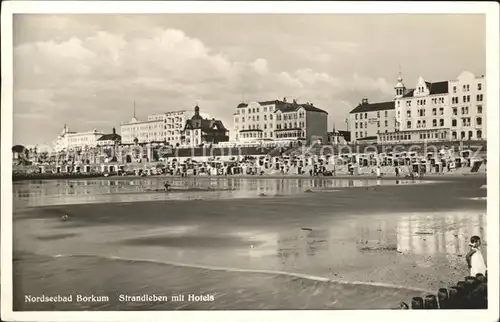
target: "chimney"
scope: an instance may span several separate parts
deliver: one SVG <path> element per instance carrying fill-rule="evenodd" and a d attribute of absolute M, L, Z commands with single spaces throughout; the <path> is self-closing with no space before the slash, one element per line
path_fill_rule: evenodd
<path fill-rule="evenodd" d="M 368 104 L 368 98 L 364 97 L 362 100 L 362 103 L 363 105 Z"/>
<path fill-rule="evenodd" d="M 116 130 L 113 126 L 112 133 L 115 134 L 116 134 Z"/>

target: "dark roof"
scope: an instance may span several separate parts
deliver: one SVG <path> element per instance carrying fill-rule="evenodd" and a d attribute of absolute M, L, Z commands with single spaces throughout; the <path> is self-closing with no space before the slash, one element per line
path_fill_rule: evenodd
<path fill-rule="evenodd" d="M 276 108 L 277 108 L 275 112 L 278 110 L 284 113 L 297 111 L 298 109 L 303 108 L 307 111 L 323 113 L 328 114 L 327 112 L 321 109 L 320 109 L 309 103 L 303 104 L 299 104 L 294 102 L 292 103 L 282 102 L 278 104 L 277 103 Z"/>
<path fill-rule="evenodd" d="M 112 134 L 106 134 L 102 136 L 97 140 L 100 141 L 109 141 L 107 140 L 116 141 L 121 141 L 121 136 L 115 133 L 110 133 Z"/>
<path fill-rule="evenodd" d="M 376 140 L 377 138 L 377 136 L 370 136 L 368 137 L 361 138 L 356 140 L 359 141 L 363 141 L 367 140 L 365 141 L 372 140 Z"/>
<path fill-rule="evenodd" d="M 448 82 L 446 81 L 441 81 L 439 82 L 431 83 L 430 82 L 428 86 L 430 91 L 430 95 L 441 94 L 447 94 L 448 92 Z"/>
<path fill-rule="evenodd" d="M 262 130 L 260 129 L 247 129 L 246 130 L 242 130 L 238 131 L 241 133 L 244 132 L 242 133 L 249 132 L 256 132 L 254 131 L 258 132 L 262 132 Z"/>
<path fill-rule="evenodd" d="M 404 95 L 403 96 L 404 98 L 409 97 L 413 97 L 413 94 L 415 89 L 408 89 Z"/>
<path fill-rule="evenodd" d="M 433 95 L 446 94 L 449 92 L 448 89 L 448 82 L 446 81 L 442 81 L 438 82 L 434 82 L 434 83 L 429 82 L 425 82 L 427 87 L 429 90 L 429 95 Z M 409 97 L 413 97 L 414 91 L 416 89 L 409 89 L 407 93 L 402 97 L 406 98 Z"/>
<path fill-rule="evenodd" d="M 246 103 L 242 103 L 244 102 L 240 103 L 237 107 L 238 108 L 246 107 L 249 105 Z"/>
<path fill-rule="evenodd" d="M 203 132 L 208 133 L 212 132 L 212 128 L 215 126 L 216 127 L 218 131 L 227 131 L 222 122 L 223 121 L 212 119 L 195 119 L 193 118 L 188 120 L 187 119 L 184 130 L 189 129 L 201 129 L 202 131 Z"/>
<path fill-rule="evenodd" d="M 391 110 L 395 109 L 395 105 L 394 101 L 386 101 L 388 102 L 370 103 L 362 103 L 360 104 L 350 112 L 350 114 L 354 113 L 367 112 L 385 110 Z"/>
<path fill-rule="evenodd" d="M 21 145 L 16 145 L 12 147 L 12 152 L 15 153 L 22 153 L 25 149 L 25 147 Z"/>

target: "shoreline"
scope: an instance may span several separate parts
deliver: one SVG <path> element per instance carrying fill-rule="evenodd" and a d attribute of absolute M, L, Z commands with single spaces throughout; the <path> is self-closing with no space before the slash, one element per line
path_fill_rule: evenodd
<path fill-rule="evenodd" d="M 179 175 L 166 175 L 144 176 L 110 176 L 106 177 L 102 176 L 76 177 L 67 177 L 31 178 L 13 179 L 13 184 L 17 183 L 33 181 L 75 180 L 125 180 L 148 179 L 192 179 L 196 180 L 217 179 L 301 179 L 308 180 L 312 179 L 333 180 L 339 179 L 346 180 L 352 179 L 353 180 L 367 179 L 380 180 L 409 180 L 403 176 L 387 175 L 383 175 L 379 178 L 373 174 L 343 175 L 327 176 L 291 175 L 235 175 L 201 176 L 191 176 L 183 177 Z M 450 173 L 445 173 L 439 174 L 434 174 L 424 175 L 423 179 L 415 178 L 415 180 L 428 180 L 453 179 L 471 177 L 482 177 L 486 178 L 487 176 L 486 172 Z"/>

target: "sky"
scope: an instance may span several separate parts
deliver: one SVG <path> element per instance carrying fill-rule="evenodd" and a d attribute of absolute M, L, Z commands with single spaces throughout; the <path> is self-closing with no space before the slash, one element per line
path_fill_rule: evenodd
<path fill-rule="evenodd" d="M 233 114 L 241 101 L 262 101 L 286 98 L 311 103 L 329 113 L 329 129 L 345 129 L 345 117 L 366 96 L 370 102 L 393 100 L 396 79 L 401 71 L 406 87 L 413 87 L 421 75 L 427 82 L 454 79 L 465 69 L 477 75 L 485 74 L 486 54 L 485 19 L 484 15 L 404 14 L 393 15 L 277 14 L 150 14 L 135 15 L 89 14 L 71 15 L 17 14 L 13 20 L 14 61 L 14 144 L 52 144 L 65 124 L 73 131 L 87 131 L 95 129 L 108 133 L 133 117 L 134 100 L 138 119 L 145 119 L 151 114 L 186 109 L 191 110 L 198 103 L 201 111 L 223 121 L 229 129 L 233 128 Z"/>

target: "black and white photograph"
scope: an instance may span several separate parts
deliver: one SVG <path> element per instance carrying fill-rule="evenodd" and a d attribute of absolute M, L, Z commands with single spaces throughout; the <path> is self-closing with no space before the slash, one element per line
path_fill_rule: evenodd
<path fill-rule="evenodd" d="M 418 313 L 418 320 L 474 319 L 478 321 L 498 321 L 498 311 L 498 116 L 499 98 L 498 3 L 352 2 L 123 2 L 15 2 L 2 3 L 2 271 L 2 320 L 31 321 L 205 320 L 204 314 L 216 321 L 389 319 L 391 315 L 409 321 Z"/>

